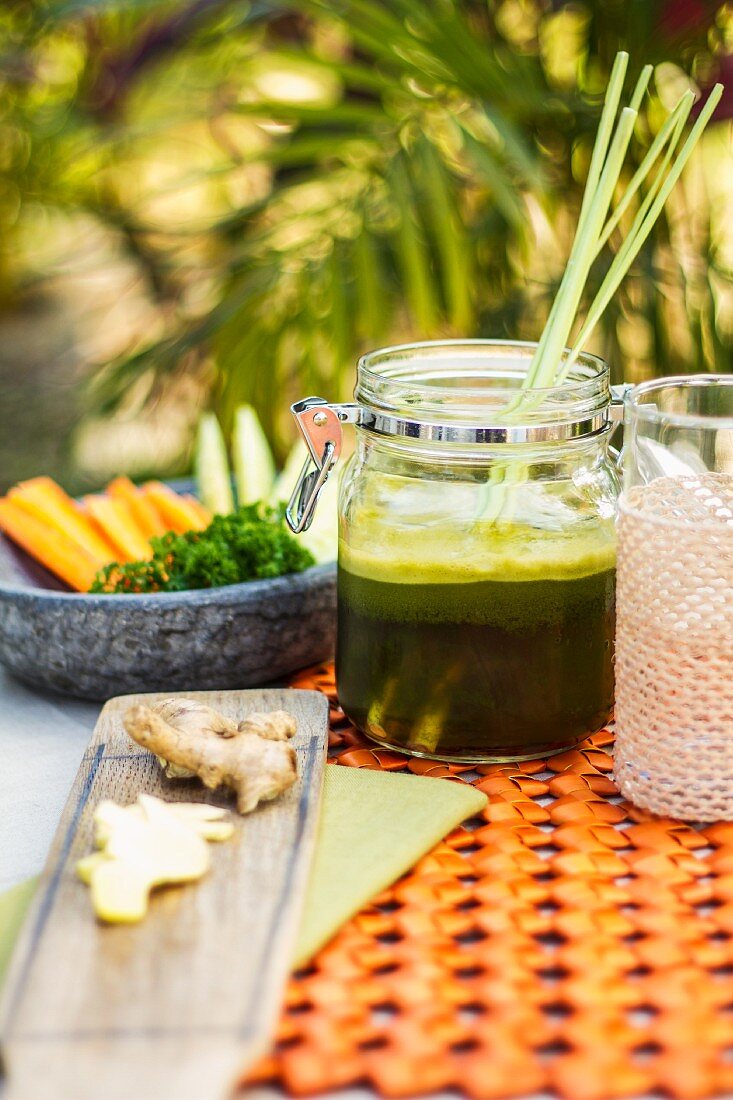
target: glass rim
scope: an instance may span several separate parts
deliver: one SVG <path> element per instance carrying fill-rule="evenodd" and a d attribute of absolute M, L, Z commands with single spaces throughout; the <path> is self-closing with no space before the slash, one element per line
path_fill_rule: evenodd
<path fill-rule="evenodd" d="M 723 374 L 697 374 L 693 375 L 678 375 L 652 379 L 635 385 L 624 397 L 625 411 L 637 419 L 650 423 L 663 423 L 682 428 L 712 429 L 726 429 L 733 430 L 733 415 L 729 416 L 709 415 L 704 413 L 681 413 L 665 412 L 659 409 L 656 404 L 647 404 L 638 398 L 668 388 L 688 389 L 703 388 L 718 385 L 733 387 L 733 375 Z"/>
<path fill-rule="evenodd" d="M 399 436 L 446 445 L 563 442 L 587 439 L 605 431 L 611 406 L 610 371 L 604 359 L 584 353 L 576 358 L 567 378 L 559 385 L 534 389 L 523 386 L 537 343 L 499 339 L 476 338 L 421 341 L 379 348 L 359 357 L 354 399 L 361 411 L 359 426 L 385 438 Z"/>
<path fill-rule="evenodd" d="M 391 377 L 380 370 L 373 369 L 374 363 L 407 360 L 422 353 L 456 352 L 463 349 L 469 354 L 483 351 L 499 353 L 503 350 L 509 352 L 526 352 L 528 358 L 538 346 L 537 342 L 495 338 L 450 338 L 437 340 L 416 341 L 377 348 L 358 356 L 357 367 L 359 381 L 374 385 L 404 384 L 405 378 Z M 588 352 L 581 352 L 576 357 L 575 366 L 590 368 L 593 372 L 590 377 L 578 378 L 569 378 L 559 385 L 533 388 L 532 392 L 545 401 L 561 394 L 566 395 L 571 388 L 579 399 L 593 394 L 599 385 L 608 378 L 610 371 L 608 363 L 599 356 Z M 410 388 L 434 396 L 441 387 L 432 383 L 410 380 Z M 467 398 L 486 398 L 486 389 L 460 386 L 460 393 Z M 517 387 L 493 388 L 494 397 L 505 393 L 509 401 L 517 395 Z M 569 354 L 571 349 L 565 347 L 561 359 Z"/>

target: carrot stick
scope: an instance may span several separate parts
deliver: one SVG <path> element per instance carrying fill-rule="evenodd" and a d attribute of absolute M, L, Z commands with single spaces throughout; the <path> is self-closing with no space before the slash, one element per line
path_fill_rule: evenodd
<path fill-rule="evenodd" d="M 115 561 L 116 549 L 94 526 L 83 514 L 75 501 L 67 495 L 63 489 L 49 477 L 37 477 L 20 483 L 9 491 L 8 499 L 15 505 L 69 537 L 90 555 L 104 564 Z"/>
<path fill-rule="evenodd" d="M 0 500 L 0 529 L 24 550 L 71 587 L 81 592 L 88 591 L 98 570 L 106 563 L 95 558 L 62 531 L 37 517 L 11 500 L 4 498 Z"/>
<path fill-rule="evenodd" d="M 171 529 L 178 533 L 184 533 L 191 530 L 199 530 L 208 525 L 194 508 L 180 495 L 176 493 L 169 487 L 158 481 L 151 481 L 142 486 L 143 491 L 148 499 L 152 502 Z"/>
<path fill-rule="evenodd" d="M 150 499 L 126 477 L 118 477 L 109 483 L 107 490 L 108 494 L 114 498 L 124 500 L 127 504 L 139 528 L 146 539 L 165 534 L 169 528 Z"/>
<path fill-rule="evenodd" d="M 199 517 L 204 527 L 208 527 L 212 521 L 213 515 L 205 505 L 196 497 L 192 494 L 182 494 L 182 499 L 188 503 L 192 507 Z"/>
<path fill-rule="evenodd" d="M 131 512 L 125 501 L 103 495 L 89 495 L 84 498 L 89 513 L 116 548 L 119 561 L 143 561 L 151 555 L 151 547 L 136 525 Z"/>

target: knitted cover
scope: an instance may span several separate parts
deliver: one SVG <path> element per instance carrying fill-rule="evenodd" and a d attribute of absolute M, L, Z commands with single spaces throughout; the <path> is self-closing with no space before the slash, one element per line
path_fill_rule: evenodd
<path fill-rule="evenodd" d="M 361 1084 L 383 1097 L 415 1097 L 447 1089 L 480 1100 L 550 1095 L 568 1100 L 604 1100 L 660 1094 L 687 1099 L 733 1096 L 733 824 L 712 825 L 700 831 L 668 819 L 657 819 L 621 800 L 611 779 L 613 734 L 604 730 L 573 751 L 544 761 L 469 769 L 416 759 L 370 746 L 350 725 L 337 705 L 330 666 L 296 676 L 292 686 L 323 690 L 331 701 L 331 747 L 336 763 L 344 766 L 408 770 L 476 784 L 490 796 L 484 814 L 453 833 L 404 878 L 348 923 L 308 968 L 292 976 L 274 1049 L 247 1083 L 273 1082 L 298 1097 Z"/>
<path fill-rule="evenodd" d="M 623 795 L 658 814 L 673 814 L 685 820 L 733 819 L 733 476 L 707 473 L 699 477 L 661 478 L 624 494 L 620 508 L 617 586 L 616 697 L 616 781 Z"/>

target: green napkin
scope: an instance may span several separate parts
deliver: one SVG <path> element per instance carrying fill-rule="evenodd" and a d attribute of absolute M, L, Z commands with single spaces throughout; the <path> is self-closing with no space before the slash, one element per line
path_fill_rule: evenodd
<path fill-rule="evenodd" d="M 0 895 L 0 983 L 2 982 L 12 951 L 14 944 L 35 889 L 37 878 L 35 877 L 14 887 Z"/>
<path fill-rule="evenodd" d="M 463 820 L 480 812 L 488 801 L 485 795 L 471 786 L 427 777 L 335 766 L 326 767 L 317 843 L 294 960 L 296 965 L 303 965 L 354 914 L 402 875 Z M 32 896 L 37 879 L 31 879 L 0 896 L 0 982 L 3 976 L 15 939 Z"/>
<path fill-rule="evenodd" d="M 296 964 L 304 964 L 352 916 L 374 897 L 393 883 L 462 821 L 480 812 L 488 802 L 485 795 L 469 785 L 409 774 L 330 766 L 326 770 L 318 838 L 294 960 Z"/>

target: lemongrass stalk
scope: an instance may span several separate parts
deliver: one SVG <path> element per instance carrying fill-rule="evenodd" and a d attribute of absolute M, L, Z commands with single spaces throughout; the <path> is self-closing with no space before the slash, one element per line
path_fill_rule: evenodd
<path fill-rule="evenodd" d="M 474 516 L 474 521 L 480 520 L 490 523 L 494 523 L 505 510 L 506 492 L 505 480 L 507 469 L 507 461 L 492 466 L 487 480 L 479 486 L 476 512 Z"/>
<path fill-rule="evenodd" d="M 634 242 L 656 197 L 660 190 L 668 167 L 679 142 L 695 98 L 693 92 L 685 92 L 667 121 L 673 123 L 672 128 L 666 127 L 667 144 L 664 156 L 655 178 L 637 212 L 627 235 L 613 260 L 589 309 L 581 329 L 565 359 L 561 360 L 553 384 L 560 384 L 572 370 L 583 347 L 619 286 L 643 243 L 632 253 Z M 659 154 L 659 149 L 656 155 L 650 162 L 650 169 Z M 608 239 L 605 231 L 602 239 Z M 628 196 L 626 191 L 621 202 Z"/>
<path fill-rule="evenodd" d="M 690 92 L 682 96 L 655 139 L 610 218 L 607 214 L 650 75 L 648 65 L 642 70 L 629 107 L 623 109 L 616 127 L 614 123 L 628 58 L 620 54 L 615 63 L 596 140 L 577 229 L 561 285 L 523 383 L 522 391 L 506 406 L 505 412 L 528 411 L 542 401 L 541 389 L 562 384 L 594 328 L 646 240 L 720 100 L 723 85 L 715 85 L 679 153 L 674 157 L 694 100 Z M 581 329 L 564 360 L 568 339 L 591 265 L 661 155 L 663 159 L 624 239 L 592 303 Z M 515 470 L 505 461 L 492 469 L 479 515 L 498 520 L 506 511 L 506 495 L 511 484 L 524 480 L 527 466 L 521 461 Z M 491 517 L 485 516 L 490 502 Z"/>
<path fill-rule="evenodd" d="M 682 148 L 666 176 L 654 190 L 652 199 L 642 217 L 635 219 L 636 228 L 630 232 L 610 268 L 596 296 L 570 354 L 558 372 L 555 381 L 559 384 L 566 377 L 583 345 L 595 326 L 651 231 L 714 111 L 722 95 L 723 86 L 717 83 L 711 92 Z"/>
<path fill-rule="evenodd" d="M 642 69 L 638 78 L 629 106 L 634 110 L 639 111 L 653 72 L 653 65 L 647 64 Z"/>
<path fill-rule="evenodd" d="M 585 189 L 576 233 L 568 263 L 568 269 L 573 262 L 576 243 L 582 244 L 597 193 L 601 175 L 606 170 L 608 152 L 628 62 L 628 55 L 621 51 L 616 57 L 606 95 Z M 537 377 L 546 359 L 546 345 L 557 346 L 556 332 L 559 325 L 563 333 L 562 347 L 566 347 L 579 298 L 572 312 L 568 311 L 570 322 L 563 325 L 562 316 L 566 301 L 558 291 L 523 385 L 524 390 L 534 388 L 537 384 Z M 653 71 L 652 65 L 645 65 L 639 75 L 628 110 L 638 113 Z M 614 189 L 618 179 L 626 149 L 625 147 L 614 182 Z M 596 248 L 596 256 L 600 248 L 599 244 Z M 595 257 L 590 257 L 589 266 Z M 582 282 L 587 279 L 587 272 Z"/>
<path fill-rule="evenodd" d="M 555 362 L 568 341 L 570 330 L 595 253 L 595 243 L 603 226 L 637 116 L 630 108 L 624 108 L 610 143 L 601 134 L 607 119 L 602 120 L 586 187 L 579 222 L 561 283 L 546 324 L 521 386 L 524 391 L 544 386 L 544 379 L 549 373 L 548 363 Z M 598 179 L 595 172 L 595 152 L 600 149 L 605 157 Z M 524 400 L 520 393 L 507 407 L 507 413 L 516 410 Z M 604 107 L 615 111 L 616 96 L 607 96 Z"/>
<path fill-rule="evenodd" d="M 600 286 L 567 358 L 560 366 L 557 376 L 558 381 L 564 379 L 572 368 L 586 341 L 592 332 L 627 272 L 631 261 L 638 253 L 638 248 L 634 251 L 634 244 L 643 225 L 647 215 L 663 184 L 666 172 L 679 141 L 689 114 L 689 105 L 687 111 L 683 111 L 679 117 L 658 172 L 636 214 L 633 223 L 612 262 Z"/>
<path fill-rule="evenodd" d="M 650 172 L 674 130 L 676 133 L 681 115 L 686 120 L 695 97 L 693 91 L 687 91 L 682 96 L 654 139 L 639 167 L 633 176 L 607 223 L 599 240 L 598 253 L 602 250 L 628 208 L 633 198 Z"/>
<path fill-rule="evenodd" d="M 604 100 L 604 104 L 597 132 L 580 210 L 576 235 L 576 240 L 586 223 L 602 172 L 611 141 L 624 83 L 629 59 L 628 52 L 620 51 L 616 56 L 612 69 Z"/>
<path fill-rule="evenodd" d="M 628 64 L 629 55 L 621 50 L 616 56 L 607 88 L 604 104 L 594 146 L 573 245 L 582 239 L 582 234 L 589 217 L 612 137 Z M 544 354 L 544 346 L 552 333 L 562 306 L 559 293 L 554 300 L 523 385 L 524 389 L 533 387 L 532 377 L 536 365 L 542 361 Z M 654 66 L 645 65 L 640 72 L 630 103 L 630 109 L 638 112 L 648 87 Z M 568 265 L 573 258 L 572 250 Z"/>
<path fill-rule="evenodd" d="M 667 121 L 673 120 L 673 128 L 666 128 L 667 147 L 657 174 L 640 207 L 625 239 L 610 266 L 585 318 L 584 323 L 566 357 L 561 360 L 552 384 L 556 385 L 565 380 L 575 364 L 584 344 L 592 332 L 629 269 L 625 262 L 637 234 L 662 185 L 665 174 L 685 126 L 695 97 L 693 92 L 685 92 Z M 538 393 L 528 390 L 522 404 L 522 411 L 529 412 L 536 408 L 541 399 Z M 650 168 L 659 154 L 660 149 L 650 163 Z M 602 239 L 608 239 L 605 231 Z M 627 197 L 625 192 L 621 202 Z"/>
<path fill-rule="evenodd" d="M 627 107 L 622 110 L 596 190 L 589 208 L 587 217 L 567 265 L 558 294 L 559 301 L 555 319 L 540 355 L 533 358 L 526 382 L 528 388 L 541 388 L 552 384 L 561 355 L 568 342 L 570 332 L 596 252 L 598 239 L 603 228 L 637 117 L 637 112 Z"/>
<path fill-rule="evenodd" d="M 574 249 L 587 219 L 598 184 L 611 141 L 628 65 L 629 54 L 621 50 L 616 56 L 607 87 L 602 112 L 597 131 L 577 225 L 568 263 L 572 258 Z M 536 363 L 541 361 L 544 346 L 557 322 L 558 312 L 561 304 L 557 294 L 554 299 L 545 325 L 523 384 L 524 389 L 532 386 L 530 379 Z"/>

